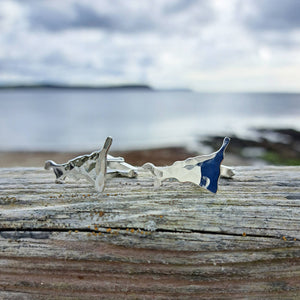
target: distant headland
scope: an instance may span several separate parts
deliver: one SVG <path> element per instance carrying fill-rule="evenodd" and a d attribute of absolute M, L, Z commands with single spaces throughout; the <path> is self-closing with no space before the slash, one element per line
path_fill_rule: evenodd
<path fill-rule="evenodd" d="M 164 92 L 192 92 L 193 90 L 186 88 L 166 88 L 162 89 L 158 88 L 154 88 L 149 85 L 145 84 L 135 84 L 103 85 L 74 85 L 50 83 L 34 83 L 32 84 L 0 84 L 0 90 L 4 90 L 31 89 L 51 89 L 56 90 L 54 89 L 65 90 L 87 90 L 114 91 L 118 91 L 118 90 L 122 91 L 126 90 L 137 91 L 142 91 L 157 92 L 155 91 Z"/>
<path fill-rule="evenodd" d="M 86 90 L 125 90 L 129 89 L 134 90 L 144 90 L 151 91 L 154 89 L 148 85 L 144 84 L 134 84 L 112 85 L 102 85 L 104 86 L 98 85 L 76 85 L 54 84 L 14 84 L 12 85 L 0 85 L 0 89 L 46 89 L 44 88 L 51 89 L 70 89 L 75 90 L 73 89 Z"/>

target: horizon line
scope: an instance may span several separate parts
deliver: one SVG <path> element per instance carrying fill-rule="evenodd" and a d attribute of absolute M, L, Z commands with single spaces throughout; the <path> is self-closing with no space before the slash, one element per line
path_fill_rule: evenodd
<path fill-rule="evenodd" d="M 103 85 L 74 84 L 48 83 L 31 83 L 1 84 L 0 82 L 0 89 L 40 89 L 44 88 L 57 89 L 70 89 L 103 90 L 120 90 L 125 89 L 152 91 L 172 91 L 185 92 L 208 93 L 228 93 L 232 94 L 237 93 L 259 93 L 296 94 L 300 94 L 300 89 L 299 91 L 293 90 L 257 90 L 253 89 L 243 90 L 227 89 L 229 90 L 212 90 L 194 89 L 186 87 L 154 87 L 148 84 L 140 83 L 109 84 Z"/>

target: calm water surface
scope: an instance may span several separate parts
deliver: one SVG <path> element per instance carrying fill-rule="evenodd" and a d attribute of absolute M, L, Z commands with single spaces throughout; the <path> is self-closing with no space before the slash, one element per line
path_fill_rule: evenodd
<path fill-rule="evenodd" d="M 42 90 L 0 90 L 0 150 L 55 150 L 62 151 L 95 149 L 101 146 L 108 134 L 114 138 L 112 149 L 125 149 L 155 147 L 173 145 L 194 144 L 200 136 L 215 134 L 219 135 L 234 134 L 241 136 L 251 136 L 250 128 L 257 127 L 280 128 L 292 128 L 300 130 L 300 94 L 208 94 L 189 92 L 108 91 L 40 89 Z"/>

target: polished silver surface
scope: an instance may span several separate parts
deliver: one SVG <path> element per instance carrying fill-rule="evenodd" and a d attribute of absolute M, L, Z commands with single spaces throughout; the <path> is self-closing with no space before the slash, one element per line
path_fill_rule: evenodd
<path fill-rule="evenodd" d="M 158 188 L 163 180 L 174 178 L 181 182 L 189 182 L 193 183 L 210 191 L 211 192 L 216 193 L 218 189 L 218 181 L 221 174 L 225 177 L 229 178 L 233 176 L 234 174 L 233 170 L 227 167 L 221 167 L 221 163 L 224 158 L 225 149 L 226 149 L 230 141 L 229 137 L 225 137 L 222 145 L 219 150 L 209 155 L 202 155 L 190 158 L 183 161 L 178 161 L 174 162 L 171 166 L 159 167 L 156 166 L 151 163 L 147 163 L 143 165 L 144 168 L 152 173 L 154 177 L 155 182 L 154 183 L 155 188 Z"/>

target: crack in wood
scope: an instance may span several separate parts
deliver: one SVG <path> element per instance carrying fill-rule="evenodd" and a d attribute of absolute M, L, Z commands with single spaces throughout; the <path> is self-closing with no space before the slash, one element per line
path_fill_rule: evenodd
<path fill-rule="evenodd" d="M 4 238 L 8 238 L 6 232 L 14 232 L 16 236 L 20 233 L 33 233 L 44 232 L 53 233 L 57 232 L 61 233 L 66 232 L 74 232 L 89 233 L 96 232 L 107 233 L 111 233 L 112 231 L 125 232 L 132 230 L 135 232 L 141 232 L 162 233 L 182 234 L 197 233 L 203 235 L 217 235 L 221 236 L 250 237 L 271 239 L 275 239 L 282 238 L 282 235 L 270 235 L 248 234 L 244 234 L 225 232 L 212 231 L 198 230 L 181 230 L 173 229 L 175 230 L 164 229 L 160 228 L 152 231 L 150 231 L 144 228 L 140 228 L 132 227 L 128 228 L 122 227 L 105 227 L 101 226 L 96 229 L 88 228 L 76 228 L 78 227 L 70 228 L 11 228 L 0 229 L 0 235 Z M 287 239 L 290 237 L 284 237 Z"/>

